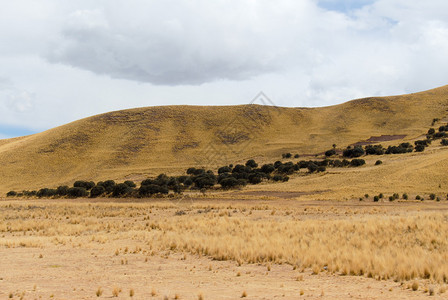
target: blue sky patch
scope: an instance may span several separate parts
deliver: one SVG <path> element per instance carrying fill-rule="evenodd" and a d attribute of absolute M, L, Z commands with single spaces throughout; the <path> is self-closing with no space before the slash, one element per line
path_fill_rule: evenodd
<path fill-rule="evenodd" d="M 26 128 L 3 125 L 0 125 L 0 138 L 9 138 L 23 136 L 32 134 L 37 133 L 34 131 Z"/>
<path fill-rule="evenodd" d="M 322 8 L 329 10 L 337 11 L 345 13 L 358 9 L 359 9 L 367 5 L 369 5 L 375 2 L 375 0 L 318 0 L 318 5 Z"/>

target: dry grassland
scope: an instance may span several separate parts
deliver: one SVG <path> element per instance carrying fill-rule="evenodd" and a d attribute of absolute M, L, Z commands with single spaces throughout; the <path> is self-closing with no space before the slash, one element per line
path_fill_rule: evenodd
<path fill-rule="evenodd" d="M 19 298 L 23 283 L 14 281 L 15 276 L 23 270 L 10 270 L 7 265 L 23 258 L 24 253 L 32 253 L 37 262 L 49 253 L 61 251 L 68 257 L 90 252 L 101 260 L 112 261 L 131 273 L 143 271 L 148 267 L 132 265 L 132 260 L 138 256 L 142 262 L 176 258 L 173 264 L 180 269 L 192 269 L 206 260 L 213 259 L 203 268 L 214 274 L 218 267 L 233 274 L 230 280 L 237 281 L 251 265 L 263 270 L 260 275 L 279 268 L 279 274 L 297 278 L 329 278 L 336 282 L 345 278 L 363 278 L 372 282 L 386 282 L 399 287 L 395 296 L 412 297 L 412 284 L 417 284 L 418 295 L 443 294 L 448 280 L 448 206 L 447 202 L 369 203 L 348 202 L 252 201 L 245 203 L 199 200 L 192 205 L 180 207 L 170 202 L 134 203 L 73 202 L 35 201 L 0 201 L 0 264 L 0 298 L 5 298 L 11 292 Z M 142 292 L 135 281 L 133 286 L 98 287 L 90 282 L 91 291 L 81 290 L 73 297 L 56 284 L 52 289 L 61 298 L 81 298 L 88 299 L 103 295 L 103 290 L 108 289 L 106 296 L 121 295 L 141 297 Z M 211 296 L 206 299 L 218 299 L 227 293 L 241 296 L 247 284 L 266 283 L 263 278 L 246 278 L 241 290 L 213 291 L 213 287 L 198 289 L 190 286 L 189 299 L 197 299 L 199 290 Z M 86 277 L 101 278 L 103 270 L 100 263 L 95 267 L 80 264 L 76 266 Z M 247 298 L 256 299 L 272 299 L 263 297 L 252 290 Z M 178 261 L 196 259 L 192 266 Z M 300 298 L 300 290 L 295 291 L 294 297 Z M 327 286 L 327 295 L 331 298 L 331 288 Z M 28 263 L 21 268 L 34 268 Z M 377 295 L 371 299 L 382 298 L 386 295 Z M 189 281 L 190 277 L 177 279 Z M 148 294 L 151 287 L 144 287 Z M 353 279 L 356 286 L 359 279 Z M 158 263 L 163 267 L 167 262 Z M 225 278 L 217 276 L 217 281 Z M 341 275 L 360 275 L 355 277 Z"/>

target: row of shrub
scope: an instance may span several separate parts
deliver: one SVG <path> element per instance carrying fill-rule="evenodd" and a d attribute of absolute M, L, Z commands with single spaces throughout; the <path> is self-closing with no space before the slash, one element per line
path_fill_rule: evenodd
<path fill-rule="evenodd" d="M 401 196 L 397 193 L 393 193 L 392 195 L 388 197 L 388 201 L 392 201 L 400 199 L 406 200 L 410 199 L 407 193 L 403 193 Z M 384 194 L 380 192 L 380 194 L 374 196 L 373 199 L 374 202 L 378 202 L 381 199 L 385 198 Z M 435 193 L 431 193 L 428 197 L 431 201 L 432 200 L 440 201 L 440 197 L 438 197 Z M 369 194 L 365 194 L 364 197 L 360 197 L 359 200 L 362 201 L 369 198 Z M 415 200 L 425 201 L 424 200 L 424 198 L 419 195 L 416 195 Z M 448 200 L 448 195 L 446 195 L 446 199 Z"/>
<path fill-rule="evenodd" d="M 97 183 L 90 181 L 84 181 L 80 180 L 75 182 L 72 187 L 66 186 L 60 186 L 56 188 L 43 188 L 37 191 L 27 191 L 19 192 L 11 191 L 6 194 L 10 197 L 18 196 L 46 198 L 53 197 L 71 197 L 69 198 L 110 196 L 115 197 L 147 197 L 157 194 L 162 195 L 172 193 L 180 193 L 187 189 L 205 190 L 215 188 L 217 184 L 224 189 L 243 187 L 249 184 L 258 184 L 264 181 L 284 182 L 289 180 L 290 175 L 303 169 L 307 169 L 308 173 L 325 172 L 327 167 L 355 167 L 365 165 L 364 159 L 342 160 L 332 160 L 328 159 L 320 160 L 302 160 L 296 163 L 276 161 L 274 164 L 265 164 L 259 167 L 257 163 L 252 159 L 243 164 L 223 166 L 217 169 L 217 175 L 211 170 L 191 167 L 186 170 L 186 175 L 178 176 L 168 176 L 165 174 L 161 174 L 154 178 L 149 178 L 142 181 L 139 187 L 132 181 L 126 181 L 122 183 L 116 183 L 112 180 L 101 181 Z"/>
<path fill-rule="evenodd" d="M 367 145 L 363 148 L 362 146 L 353 146 L 355 147 L 348 146 L 342 153 L 343 157 L 351 158 L 355 158 L 360 157 L 364 155 L 373 155 L 396 154 L 400 154 L 414 152 L 422 152 L 430 145 L 432 141 L 438 139 L 442 139 L 441 144 L 448 147 L 448 139 L 444 139 L 448 136 L 448 124 L 439 128 L 437 133 L 433 127 L 429 129 L 426 135 L 426 139 L 414 141 L 415 148 L 411 143 L 406 142 L 400 144 L 397 146 L 389 146 L 385 149 L 381 144 L 377 145 Z M 328 150 L 324 153 L 326 157 L 330 157 L 336 155 L 335 145 L 333 145 L 333 149 Z"/>

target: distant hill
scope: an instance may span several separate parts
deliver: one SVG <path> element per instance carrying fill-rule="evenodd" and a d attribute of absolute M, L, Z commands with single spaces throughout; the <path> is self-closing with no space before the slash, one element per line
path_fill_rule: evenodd
<path fill-rule="evenodd" d="M 281 158 L 281 154 L 287 152 L 303 155 L 321 153 L 331 148 L 334 143 L 340 148 L 363 141 L 384 141 L 383 144 L 414 140 L 426 132 L 435 117 L 447 122 L 448 100 L 448 85 L 439 88 L 415 94 L 387 97 L 376 97 L 354 100 L 335 106 L 316 108 L 288 108 L 254 105 L 226 106 L 167 106 L 132 109 L 107 113 L 83 119 L 37 134 L 12 139 L 0 140 L 0 191 L 3 195 L 7 190 L 36 189 L 44 186 L 53 187 L 80 179 L 99 181 L 107 179 L 122 180 L 127 179 L 138 180 L 164 172 L 171 174 L 180 174 L 189 166 L 213 168 L 228 163 L 241 162 L 251 158 L 261 162 L 272 162 Z"/>

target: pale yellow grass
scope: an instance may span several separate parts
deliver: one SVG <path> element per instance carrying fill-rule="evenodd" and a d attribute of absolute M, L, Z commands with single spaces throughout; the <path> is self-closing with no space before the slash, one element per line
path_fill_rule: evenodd
<path fill-rule="evenodd" d="M 187 215 L 175 216 L 175 212 L 180 209 L 169 203 L 148 204 L 78 203 L 55 203 L 44 201 L 31 206 L 22 202 L 0 203 L 0 247 L 40 247 L 44 249 L 51 244 L 59 244 L 88 249 L 91 244 L 106 244 L 120 240 L 124 247 L 111 250 L 111 256 L 129 253 L 143 253 L 149 255 L 174 251 L 208 256 L 218 260 L 233 260 L 240 264 L 251 263 L 261 263 L 270 268 L 271 264 L 287 264 L 300 269 L 310 268 L 314 273 L 329 272 L 344 275 L 362 275 L 379 279 L 409 280 L 423 278 L 440 283 L 448 281 L 448 212 L 409 210 L 402 208 L 378 209 L 374 207 L 348 207 L 342 206 L 303 207 L 292 201 L 287 207 L 276 204 L 198 204 L 185 208 Z M 277 213 L 271 214 L 275 205 Z M 439 206 L 446 208 L 445 202 Z"/>

